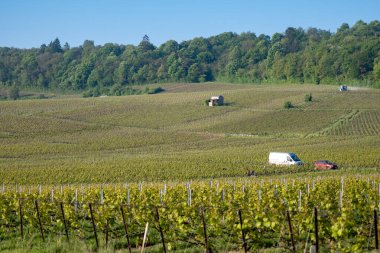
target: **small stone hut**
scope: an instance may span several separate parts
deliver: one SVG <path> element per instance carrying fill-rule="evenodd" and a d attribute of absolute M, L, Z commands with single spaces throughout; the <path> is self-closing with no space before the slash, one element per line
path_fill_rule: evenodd
<path fill-rule="evenodd" d="M 224 97 L 220 95 L 218 96 L 212 96 L 209 101 L 209 106 L 220 106 L 224 104 Z"/>

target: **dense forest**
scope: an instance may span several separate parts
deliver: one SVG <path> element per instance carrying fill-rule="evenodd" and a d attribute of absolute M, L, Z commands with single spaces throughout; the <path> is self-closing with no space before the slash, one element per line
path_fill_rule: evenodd
<path fill-rule="evenodd" d="M 167 82 L 196 82 L 215 81 L 249 83 L 309 83 L 365 85 L 380 88 L 380 22 L 376 20 L 369 23 L 358 21 L 351 27 L 344 22 L 335 33 L 315 28 L 306 29 L 289 27 L 282 33 L 275 33 L 272 37 L 262 34 L 258 36 L 254 33 L 248 32 L 239 34 L 228 32 L 207 38 L 197 38 L 179 43 L 173 40 L 168 41 L 158 47 L 150 42 L 149 38 L 146 34 L 138 45 L 123 45 L 108 43 L 97 47 L 93 41 L 87 40 L 80 47 L 70 47 L 67 42 L 62 46 L 58 38 L 38 48 L 23 49 L 0 47 L 0 87 L 7 88 L 14 86 L 19 88 L 52 89 L 83 91 L 96 90 L 96 94 L 107 94 L 122 95 L 130 85 Z"/>

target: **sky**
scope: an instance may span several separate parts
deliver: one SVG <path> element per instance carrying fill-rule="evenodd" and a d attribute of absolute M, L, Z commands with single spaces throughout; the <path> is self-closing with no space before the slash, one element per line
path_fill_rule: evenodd
<path fill-rule="evenodd" d="M 376 20 L 380 20 L 380 0 L 188 0 L 60 0 L 0 0 L 0 47 L 33 48 L 46 44 L 58 37 L 62 45 L 66 42 L 73 47 L 82 45 L 85 40 L 92 40 L 97 45 L 102 45 L 106 43 L 127 44 L 137 45 L 146 33 L 149 37 L 152 44 L 158 46 L 169 40 L 180 42 L 198 37 L 205 38 L 225 32 L 252 32 L 257 35 L 264 34 L 270 36 L 277 32 L 282 33 L 289 27 L 302 28 L 307 29 L 311 27 L 330 31 L 334 33 L 343 23 L 347 23 L 351 28 L 359 19 L 367 23 Z"/>

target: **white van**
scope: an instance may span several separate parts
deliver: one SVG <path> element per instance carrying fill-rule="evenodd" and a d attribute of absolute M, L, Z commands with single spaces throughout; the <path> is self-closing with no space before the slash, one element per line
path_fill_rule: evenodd
<path fill-rule="evenodd" d="M 273 152 L 270 152 L 269 157 L 269 164 L 282 165 L 302 165 L 303 163 L 297 156 L 296 154 L 292 153 Z"/>

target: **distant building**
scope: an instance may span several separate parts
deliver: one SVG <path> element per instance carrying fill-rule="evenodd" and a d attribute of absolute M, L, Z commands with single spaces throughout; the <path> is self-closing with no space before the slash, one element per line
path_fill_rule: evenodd
<path fill-rule="evenodd" d="M 224 104 L 224 97 L 220 95 L 221 96 L 212 96 L 209 101 L 209 106 L 220 106 Z"/>
<path fill-rule="evenodd" d="M 342 85 L 339 87 L 339 91 L 347 91 L 348 89 L 346 85 Z"/>

